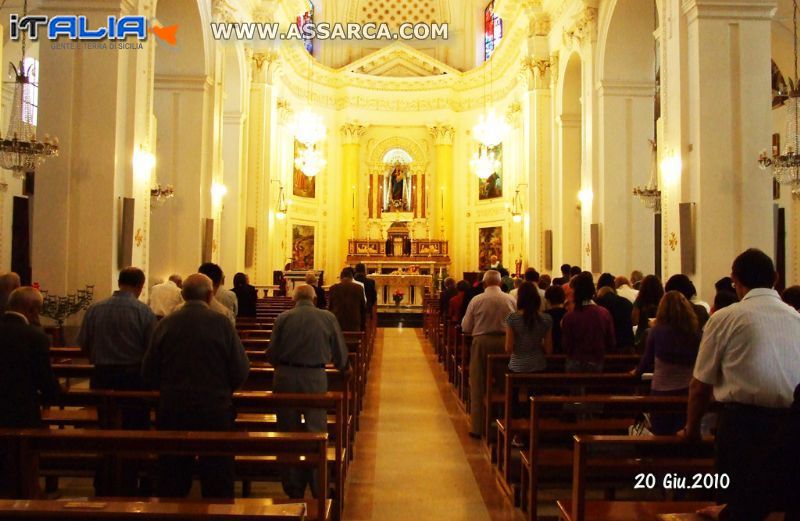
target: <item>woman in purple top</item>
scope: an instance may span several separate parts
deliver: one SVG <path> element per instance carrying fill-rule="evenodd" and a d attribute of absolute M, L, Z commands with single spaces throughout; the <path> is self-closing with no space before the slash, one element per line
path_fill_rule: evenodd
<path fill-rule="evenodd" d="M 651 395 L 687 396 L 700 341 L 700 332 L 697 315 L 688 300 L 679 291 L 669 291 L 663 297 L 658 307 L 655 325 L 651 328 L 647 337 L 645 351 L 635 373 L 640 375 L 646 372 L 654 372 L 651 387 Z M 683 427 L 686 421 L 686 414 L 652 414 L 651 423 L 653 433 L 659 435 L 669 435 L 674 434 Z"/>
<path fill-rule="evenodd" d="M 563 350 L 567 357 L 565 366 L 566 372 L 602 372 L 605 351 L 614 351 L 616 341 L 613 320 L 609 312 L 604 308 L 596 305 L 592 300 L 595 294 L 595 287 L 592 274 L 588 272 L 583 272 L 575 277 L 569 284 L 573 290 L 574 309 L 565 315 L 562 321 L 561 342 Z"/>

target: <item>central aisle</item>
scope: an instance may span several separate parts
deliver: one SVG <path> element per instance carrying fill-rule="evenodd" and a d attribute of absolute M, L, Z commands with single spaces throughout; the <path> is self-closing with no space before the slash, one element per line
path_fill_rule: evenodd
<path fill-rule="evenodd" d="M 433 371 L 439 370 L 428 349 L 424 349 L 420 331 L 413 329 L 380 329 L 376 341 L 376 351 L 371 367 L 365 405 L 357 440 L 355 458 L 348 480 L 344 520 L 407 520 L 411 519 L 482 520 L 515 519 L 513 510 L 497 490 L 490 467 L 477 442 L 467 437 L 463 413 L 455 408 L 454 398 L 434 377 Z"/>

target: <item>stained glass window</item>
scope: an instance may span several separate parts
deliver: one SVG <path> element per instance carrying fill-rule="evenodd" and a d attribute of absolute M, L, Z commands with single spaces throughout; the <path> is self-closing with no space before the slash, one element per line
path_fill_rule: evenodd
<path fill-rule="evenodd" d="M 494 0 L 492 0 L 487 6 L 484 13 L 484 34 L 485 60 L 489 60 L 495 49 L 502 38 L 503 34 L 503 28 L 502 19 L 494 13 Z"/>
<path fill-rule="evenodd" d="M 306 12 L 297 17 L 297 24 L 303 36 L 304 44 L 306 49 L 309 54 L 313 54 L 313 47 L 314 45 L 312 36 L 309 32 L 308 36 L 304 30 L 309 25 L 313 25 L 314 9 L 314 4 L 309 0 L 306 3 Z"/>

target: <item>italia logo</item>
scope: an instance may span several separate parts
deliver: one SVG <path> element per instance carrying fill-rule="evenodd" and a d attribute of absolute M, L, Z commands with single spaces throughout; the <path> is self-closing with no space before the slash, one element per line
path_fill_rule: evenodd
<path fill-rule="evenodd" d="M 124 40 L 128 38 L 135 38 L 141 41 L 147 39 L 148 33 L 152 33 L 159 39 L 173 46 L 177 44 L 176 34 L 178 29 L 178 25 L 158 26 L 154 24 L 148 29 L 148 19 L 143 16 L 108 16 L 105 25 L 97 26 L 91 26 L 86 16 L 64 15 L 49 17 L 42 15 L 36 15 L 20 17 L 16 14 L 10 14 L 9 32 L 11 40 L 19 40 L 23 31 L 32 40 L 37 40 L 41 29 L 48 40 L 54 41 L 62 37 L 74 41 Z"/>

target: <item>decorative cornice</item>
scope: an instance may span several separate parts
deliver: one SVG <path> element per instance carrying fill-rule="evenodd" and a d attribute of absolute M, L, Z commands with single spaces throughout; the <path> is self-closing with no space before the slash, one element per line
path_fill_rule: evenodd
<path fill-rule="evenodd" d="M 342 138 L 342 144 L 359 144 L 361 139 L 365 134 L 367 130 L 367 127 L 358 123 L 346 123 L 340 127 L 340 131 Z"/>
<path fill-rule="evenodd" d="M 455 128 L 449 125 L 435 125 L 429 127 L 429 131 L 434 141 L 434 145 L 448 145 L 452 147 L 455 135 Z"/>
<path fill-rule="evenodd" d="M 760 20 L 771 21 L 777 9 L 776 0 L 683 0 L 681 4 L 682 13 L 686 14 L 689 22 L 693 21 L 699 18 L 710 19 L 753 20 Z"/>
<path fill-rule="evenodd" d="M 597 15 L 597 8 L 593 7 L 585 7 L 576 20 L 569 29 L 564 28 L 563 37 L 563 42 L 566 47 L 570 46 L 579 47 L 588 42 L 596 41 Z"/>

